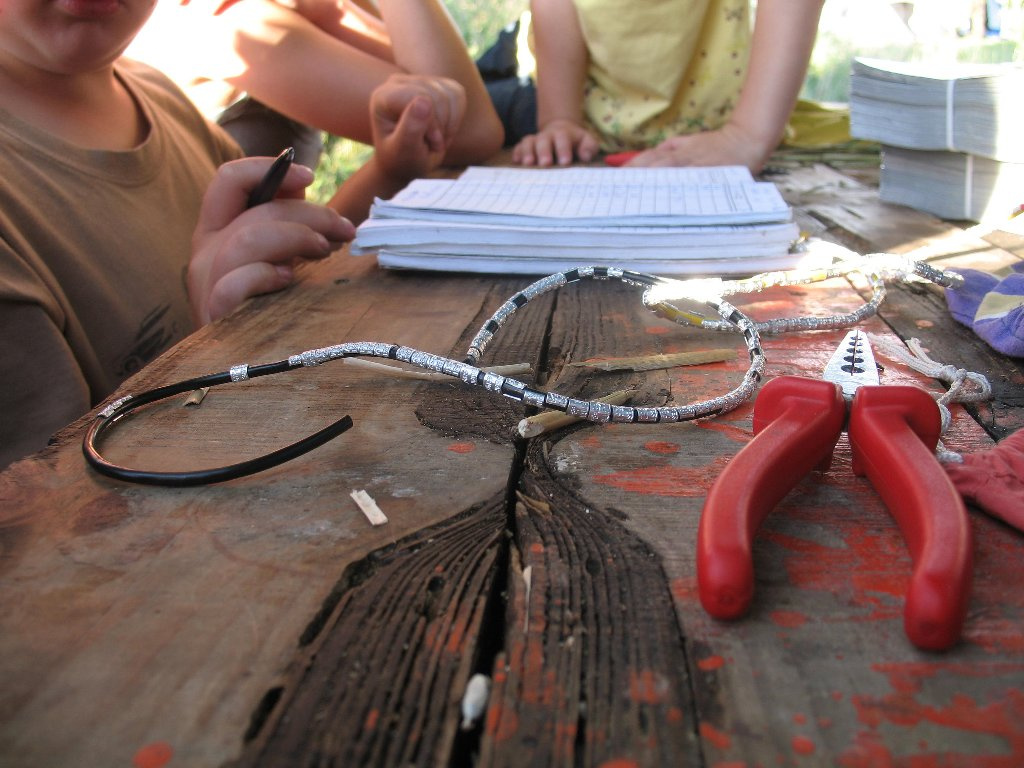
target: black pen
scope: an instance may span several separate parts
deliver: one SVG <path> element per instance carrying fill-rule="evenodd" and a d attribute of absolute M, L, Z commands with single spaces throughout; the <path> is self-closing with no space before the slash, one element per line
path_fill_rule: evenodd
<path fill-rule="evenodd" d="M 288 147 L 277 157 L 267 172 L 250 194 L 247 203 L 247 208 L 252 208 L 270 201 L 275 197 L 295 156 L 295 151 L 293 147 Z"/>

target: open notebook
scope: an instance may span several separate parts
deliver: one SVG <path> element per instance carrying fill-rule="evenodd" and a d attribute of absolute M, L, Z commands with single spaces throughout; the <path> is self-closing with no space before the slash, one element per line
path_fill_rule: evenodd
<path fill-rule="evenodd" d="M 355 255 L 376 252 L 382 267 L 498 273 L 544 274 L 585 264 L 619 266 L 662 274 L 744 274 L 793 266 L 800 257 L 789 251 L 799 235 L 791 211 L 773 184 L 755 181 L 745 167 L 679 168 L 608 168 L 580 167 L 553 169 L 471 167 L 458 180 L 418 179 L 389 201 L 376 200 L 369 219 L 359 227 L 351 250 Z"/>

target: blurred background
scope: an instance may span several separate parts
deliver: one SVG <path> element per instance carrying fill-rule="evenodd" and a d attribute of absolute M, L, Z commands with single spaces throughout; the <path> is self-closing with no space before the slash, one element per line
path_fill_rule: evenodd
<path fill-rule="evenodd" d="M 816 44 L 801 98 L 815 102 L 840 105 L 848 102 L 850 63 L 855 56 L 900 60 L 1024 61 L 1024 0 L 925 0 L 893 2 L 889 0 L 825 0 Z M 499 31 L 518 20 L 528 6 L 528 0 L 444 0 L 474 59 L 496 41 Z M 326 201 L 336 187 L 364 161 L 371 150 L 365 145 L 328 136 L 311 196 Z"/>

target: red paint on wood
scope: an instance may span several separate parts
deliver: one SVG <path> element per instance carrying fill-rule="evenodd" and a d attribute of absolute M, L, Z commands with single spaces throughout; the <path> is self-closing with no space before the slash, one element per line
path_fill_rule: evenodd
<path fill-rule="evenodd" d="M 803 736 L 794 736 L 791 742 L 793 750 L 796 754 L 805 756 L 813 754 L 815 751 L 815 743 L 810 739 Z"/>
<path fill-rule="evenodd" d="M 638 763 L 633 760 L 622 758 L 614 758 L 600 764 L 599 768 L 639 768 Z"/>
<path fill-rule="evenodd" d="M 463 650 L 467 628 L 466 623 L 457 619 L 451 624 L 449 637 L 445 647 L 446 651 L 452 654 L 457 654 Z"/>
<path fill-rule="evenodd" d="M 728 749 L 731 745 L 731 737 L 726 733 L 717 729 L 709 723 L 705 722 L 701 722 L 699 728 L 700 735 L 707 742 L 720 749 Z"/>
<path fill-rule="evenodd" d="M 762 536 L 788 550 L 785 566 L 790 582 L 800 588 L 833 591 L 845 585 L 852 587 L 848 598 L 856 605 L 871 609 L 864 618 L 868 620 L 897 618 L 903 615 L 903 599 L 910 579 L 911 561 L 893 521 L 894 528 L 891 534 L 881 534 L 870 531 L 861 526 L 847 526 L 840 528 L 844 545 L 835 547 L 769 530 L 764 530 Z"/>
<path fill-rule="evenodd" d="M 770 614 L 771 620 L 778 626 L 789 628 L 798 628 L 807 622 L 807 615 L 797 611 L 777 610 Z"/>
<path fill-rule="evenodd" d="M 488 707 L 485 723 L 486 732 L 491 735 L 495 742 L 503 742 L 512 738 L 518 730 L 518 715 L 514 709 L 504 707 L 501 703 Z"/>
<path fill-rule="evenodd" d="M 744 445 L 751 441 L 753 437 L 749 423 L 750 413 L 740 414 L 736 411 L 714 417 L 714 421 L 699 422 L 695 425 L 701 429 L 717 433 L 739 444 Z M 728 423 L 730 419 L 736 421 L 747 419 L 746 427 L 741 427 Z"/>
<path fill-rule="evenodd" d="M 656 705 L 663 701 L 668 690 L 668 681 L 661 675 L 650 669 L 631 670 L 629 674 L 629 690 L 631 700 L 637 703 Z"/>
<path fill-rule="evenodd" d="M 721 668 L 725 663 L 724 658 L 718 655 L 714 655 L 698 660 L 697 663 L 698 668 L 704 671 L 712 671 Z"/>
<path fill-rule="evenodd" d="M 668 455 L 678 453 L 682 447 L 679 444 L 665 441 L 650 441 L 644 444 L 645 450 L 657 454 Z"/>
<path fill-rule="evenodd" d="M 170 761 L 173 756 L 173 748 L 166 742 L 158 741 L 146 745 L 139 749 L 134 756 L 132 763 L 135 768 L 162 768 Z"/>
<path fill-rule="evenodd" d="M 709 465 L 701 467 L 653 466 L 594 476 L 595 482 L 629 492 L 650 496 L 681 497 L 687 498 L 702 497 L 706 495 L 711 485 L 727 461 L 725 457 L 716 457 Z"/>
<path fill-rule="evenodd" d="M 377 708 L 372 708 L 367 714 L 364 723 L 364 730 L 371 731 L 375 729 L 379 720 L 380 713 Z"/>
<path fill-rule="evenodd" d="M 695 576 L 684 578 L 676 578 L 671 580 L 670 585 L 670 591 L 674 600 L 684 603 L 695 603 L 698 599 L 697 585 Z"/>
<path fill-rule="evenodd" d="M 1024 759 L 1024 694 L 1016 685 L 1024 671 L 1024 664 L 997 664 L 990 666 L 944 662 L 873 664 L 874 670 L 887 676 L 893 692 L 881 697 L 861 695 L 851 697 L 859 721 L 869 729 L 858 734 L 857 745 L 846 755 L 844 765 L 868 765 L 881 749 L 878 729 L 897 727 L 911 728 L 923 724 L 998 737 L 1006 744 L 1006 758 L 992 756 L 971 764 L 981 766 L 1019 766 Z M 1006 688 L 997 699 L 994 694 L 982 705 L 967 695 L 954 694 L 938 704 L 923 700 L 922 691 L 926 680 L 937 674 L 955 676 L 985 676 L 1006 680 Z"/>

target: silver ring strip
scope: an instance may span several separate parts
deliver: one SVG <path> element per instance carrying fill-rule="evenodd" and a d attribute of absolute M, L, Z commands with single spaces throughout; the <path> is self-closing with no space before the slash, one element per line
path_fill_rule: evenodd
<path fill-rule="evenodd" d="M 568 406 L 569 400 L 566 396 L 553 392 L 547 392 L 545 395 L 545 406 L 565 411 Z"/>
<path fill-rule="evenodd" d="M 603 423 L 609 422 L 611 418 L 611 405 L 603 402 L 592 402 L 589 411 L 587 415 L 587 419 L 594 422 Z"/>
<path fill-rule="evenodd" d="M 636 409 L 631 406 L 625 406 L 613 405 L 611 409 L 611 421 L 619 423 L 632 423 L 636 421 Z"/>
<path fill-rule="evenodd" d="M 506 378 L 502 376 L 491 372 L 484 372 L 483 386 L 490 391 L 500 392 L 502 384 Z"/>
<path fill-rule="evenodd" d="M 526 389 L 523 394 L 523 402 L 533 407 L 542 408 L 545 406 L 545 394 L 536 390 Z"/>
<path fill-rule="evenodd" d="M 580 418 L 586 418 L 590 409 L 590 402 L 579 400 L 580 399 L 569 398 L 567 403 L 566 412 L 568 415 Z"/>
<path fill-rule="evenodd" d="M 132 399 L 132 395 L 126 395 L 114 401 L 107 406 L 99 413 L 99 417 L 104 418 L 108 418 L 123 405 Z"/>

